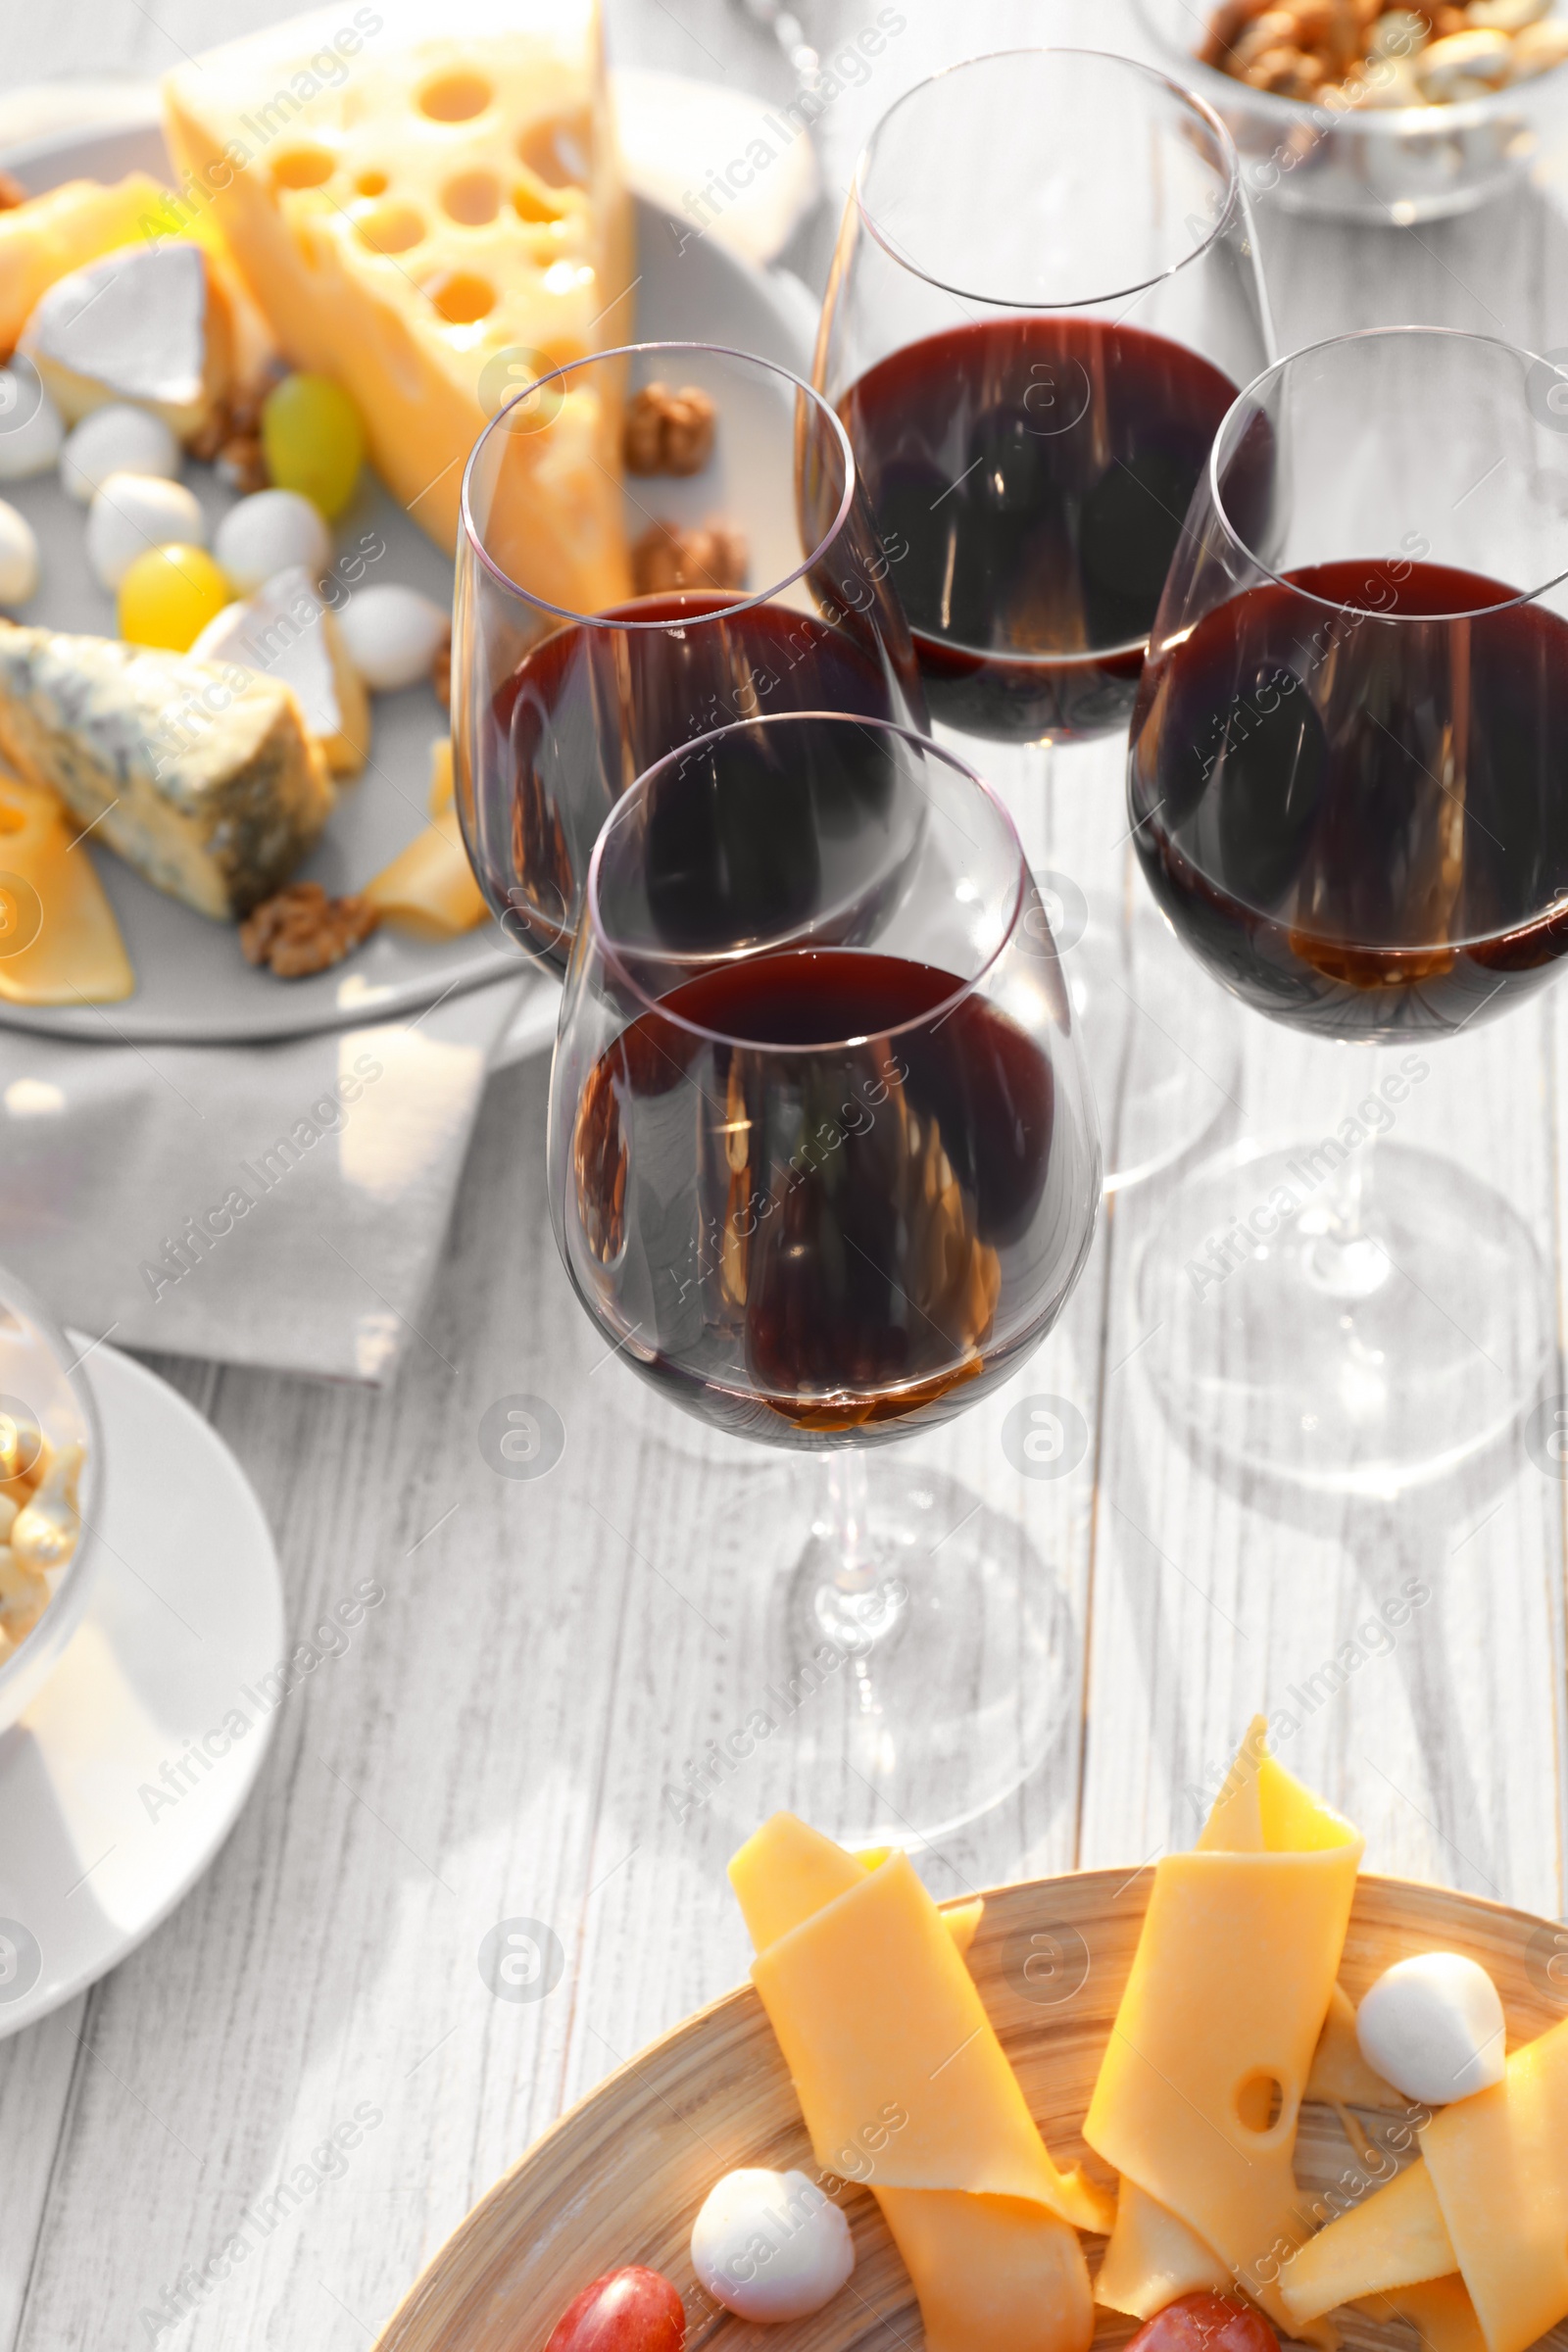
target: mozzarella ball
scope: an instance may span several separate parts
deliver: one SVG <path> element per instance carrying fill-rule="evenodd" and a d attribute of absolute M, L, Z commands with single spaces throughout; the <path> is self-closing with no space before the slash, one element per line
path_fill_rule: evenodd
<path fill-rule="evenodd" d="M 1396 1963 L 1375 1983 L 1361 2003 L 1356 2018 L 1358 2045 L 1367 2064 L 1407 2098 L 1432 2107 L 1455 2101 L 1501 2081 L 1505 2070 L 1505 2022 L 1499 1997 L 1490 1975 L 1475 1961 L 1452 1953 L 1432 1952 Z"/>
<path fill-rule="evenodd" d="M 32 528 L 22 514 L 7 502 L 0 501 L 0 607 L 16 607 L 25 604 L 35 592 L 39 582 L 40 566 L 38 544 Z"/>
<path fill-rule="evenodd" d="M 337 615 L 339 628 L 350 661 L 368 686 L 376 691 L 396 691 L 428 676 L 435 654 L 450 629 L 450 612 L 416 591 L 397 584 L 373 584 L 355 591 Z"/>
<path fill-rule="evenodd" d="M 332 557 L 332 539 L 320 513 L 311 501 L 291 489 L 270 488 L 241 499 L 218 524 L 213 551 L 222 570 L 241 595 L 252 593 L 282 570 L 303 566 L 314 584 L 328 567 Z"/>
<path fill-rule="evenodd" d="M 741 2168 L 723 2177 L 710 2193 L 696 2219 L 690 2252 L 697 2278 L 711 2297 L 737 2316 L 751 2322 L 775 2323 L 801 2319 L 819 2310 L 848 2282 L 855 2266 L 854 2246 L 846 2217 L 818 2185 L 802 2173 Z"/>
<path fill-rule="evenodd" d="M 58 461 L 64 438 L 64 427 L 60 415 L 30 363 L 24 360 L 0 369 L 0 480 L 22 480 L 49 470 Z"/>
<path fill-rule="evenodd" d="M 197 499 L 189 489 L 174 481 L 123 472 L 111 475 L 93 498 L 86 527 L 87 556 L 96 578 L 105 589 L 116 590 L 132 564 L 148 549 L 170 544 L 204 546 L 207 538 L 206 521 Z"/>
<path fill-rule="evenodd" d="M 62 485 L 76 502 L 86 505 L 112 474 L 120 472 L 175 479 L 180 469 L 180 447 L 171 428 L 153 413 L 125 404 L 114 404 L 91 412 L 69 434 L 60 455 Z"/>

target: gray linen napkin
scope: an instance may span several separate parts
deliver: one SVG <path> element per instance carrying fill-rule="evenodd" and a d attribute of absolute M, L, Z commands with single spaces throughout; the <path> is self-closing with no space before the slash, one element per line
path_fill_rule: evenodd
<path fill-rule="evenodd" d="M 529 982 L 507 978 L 441 1001 L 423 1013 L 267 1046 L 76 1045 L 0 1027 L 0 1254 L 69 1324 L 127 1346 L 382 1386 L 410 1346 L 425 1346 L 417 1331 L 491 1059 Z"/>

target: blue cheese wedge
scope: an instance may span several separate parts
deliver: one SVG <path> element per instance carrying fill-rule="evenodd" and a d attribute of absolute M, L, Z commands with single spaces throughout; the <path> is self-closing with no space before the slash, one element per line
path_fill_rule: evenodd
<path fill-rule="evenodd" d="M 214 919 L 236 919 L 287 881 L 319 837 L 335 796 L 324 760 L 287 685 L 237 664 L 220 665 L 114 641 L 0 624 L 0 752 L 24 776 L 56 791 L 78 821 L 158 888 Z"/>
<path fill-rule="evenodd" d="M 371 721 L 368 695 L 342 645 L 336 621 L 302 564 L 279 571 L 250 598 L 227 607 L 207 625 L 191 650 L 193 658 L 212 662 L 234 663 L 275 678 L 293 689 L 309 730 L 318 740 L 333 775 L 358 774 L 368 756 Z"/>
<path fill-rule="evenodd" d="M 230 383 L 232 332 L 227 301 L 198 244 L 172 239 L 116 250 L 57 280 L 41 297 L 23 330 L 19 347 L 34 364 L 68 423 L 110 402 L 132 402 L 154 410 L 183 441 L 202 431 Z"/>

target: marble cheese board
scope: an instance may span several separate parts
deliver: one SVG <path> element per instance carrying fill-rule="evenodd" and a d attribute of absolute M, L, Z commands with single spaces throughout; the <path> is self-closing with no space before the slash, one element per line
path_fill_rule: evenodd
<path fill-rule="evenodd" d="M 713 2308 L 694 2280 L 688 2242 L 693 2219 L 714 2180 L 736 2166 L 817 2171 L 785 2062 L 756 1992 L 749 1985 L 723 1997 L 625 2062 L 539 2139 L 471 2211 L 433 2259 L 379 2337 L 375 2352 L 542 2352 L 556 2319 L 587 2283 L 611 2270 L 640 2262 L 669 2277 L 684 2299 L 693 2346 L 720 2340 L 729 2352 L 830 2352 L 921 2341 L 915 2295 L 871 2195 L 846 2183 L 839 2199 L 852 2228 L 858 2260 L 849 2286 L 810 2319 L 769 2328 L 749 2325 Z M 966 1961 L 1052 2155 L 1107 2177 L 1079 2134 L 1139 1938 L 1152 1879 L 1148 1868 L 1078 1873 L 1015 1884 L 991 1892 Z M 1355 2001 L 1394 1961 L 1433 1948 L 1468 1954 L 1490 1971 L 1504 2004 L 1511 2047 L 1537 2036 L 1568 2015 L 1568 1936 L 1558 1924 L 1443 1887 L 1364 1873 L 1359 1877 L 1339 1980 Z M 1295 2169 L 1305 2202 L 1340 2180 L 1356 2155 L 1332 2108 L 1302 2104 Z M 1355 2313 L 1337 2315 L 1347 2342 L 1409 2352 L 1410 2331 Z M 1095 2342 L 1107 2347 L 1125 2341 L 1136 2323 L 1101 2311 Z M 1398 2113 L 1362 2119 L 1374 2144 L 1385 2145 Z M 1567 2331 L 1555 2328 L 1543 2342 L 1557 2347 Z"/>
<path fill-rule="evenodd" d="M 100 1043 L 260 1043 L 412 1012 L 456 991 L 510 976 L 529 982 L 498 1057 L 511 1061 L 551 1043 L 560 990 L 490 924 L 455 941 L 425 943 L 385 927 L 339 966 L 314 977 L 284 983 L 244 963 L 235 935 L 155 890 L 112 853 L 87 843 L 118 918 L 138 981 L 133 997 L 107 1006 L 29 1007 L 0 1002 L 0 1024 Z M 708 339 L 739 346 L 804 373 L 809 367 L 809 345 L 800 304 L 783 284 L 639 198 L 636 332 L 640 340 Z M 363 885 L 425 825 L 431 744 L 447 731 L 446 715 L 423 684 L 376 699 L 370 759 L 362 776 L 345 784 L 322 840 L 300 873 L 336 894 Z M 44 564 L 39 592 L 12 618 L 77 633 L 115 635 L 114 600 L 94 579 L 85 557 L 83 510 L 68 499 L 53 473 L 4 487 L 37 533 Z M 452 595 L 453 565 L 368 470 L 354 502 L 335 523 L 336 568 L 346 596 L 358 580 L 399 580 L 445 604 Z M 158 122 L 129 101 L 125 122 L 109 122 L 0 152 L 0 163 L 35 194 L 74 176 L 112 179 L 137 169 L 168 175 L 169 162 Z M 209 466 L 187 463 L 183 475 L 213 523 L 233 500 Z"/>

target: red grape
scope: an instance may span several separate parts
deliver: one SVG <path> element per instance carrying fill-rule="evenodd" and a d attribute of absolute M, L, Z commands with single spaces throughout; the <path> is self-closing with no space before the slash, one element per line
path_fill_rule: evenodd
<path fill-rule="evenodd" d="M 1256 2310 L 1240 2299 L 1200 2290 L 1179 2297 L 1148 2322 L 1132 2337 L 1125 2352 L 1279 2352 L 1279 2341 L 1269 2322 Z"/>
<path fill-rule="evenodd" d="M 657 2271 L 633 2265 L 603 2276 L 585 2288 L 563 2314 L 548 2341 L 545 2352 L 681 2352 L 686 2333 L 686 2318 L 681 2298 L 672 2284 Z M 1223 2352 L 1249 2352 L 1248 2346 L 1225 2347 Z"/>

